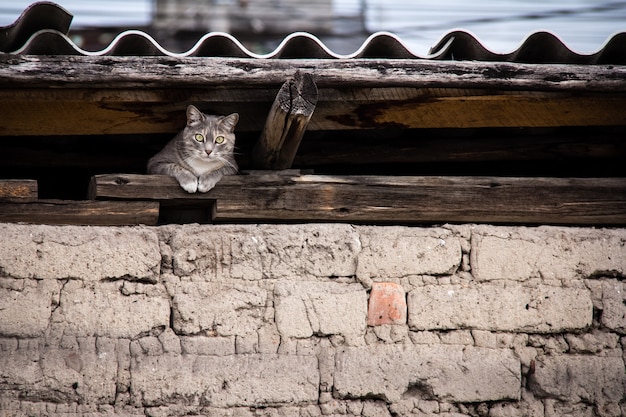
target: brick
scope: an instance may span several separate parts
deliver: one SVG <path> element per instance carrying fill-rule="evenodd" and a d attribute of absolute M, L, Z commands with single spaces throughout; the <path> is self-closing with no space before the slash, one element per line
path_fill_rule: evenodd
<path fill-rule="evenodd" d="M 171 240 L 174 273 L 179 276 L 200 275 L 207 281 L 222 281 L 228 279 L 239 279 L 250 280 L 291 278 L 295 276 L 304 277 L 331 277 L 354 276 L 356 272 L 356 255 L 361 249 L 358 235 L 351 226 L 347 225 L 260 225 L 238 226 L 221 225 L 201 226 L 188 226 L 176 229 Z"/>
<path fill-rule="evenodd" d="M 621 334 L 626 334 L 626 287 L 623 282 L 615 280 L 606 280 L 601 283 L 602 293 L 602 308 L 601 325 L 609 329 L 618 332 Z"/>
<path fill-rule="evenodd" d="M 536 359 L 535 371 L 530 380 L 530 387 L 536 396 L 553 398 L 574 403 L 581 402 L 601 404 L 612 403 L 620 403 L 626 390 L 626 372 L 623 359 L 619 357 L 602 357 L 586 355 L 561 355 L 559 356 L 543 356 Z"/>
<path fill-rule="evenodd" d="M 65 226 L 64 227 L 37 225 L 0 224 L 0 268 L 5 275 L 18 278 L 57 279 L 71 278 L 92 281 L 121 278 L 155 282 L 159 272 L 161 257 L 156 233 L 142 227 L 130 228 Z"/>
<path fill-rule="evenodd" d="M 169 326 L 165 331 L 158 336 L 159 342 L 160 342 L 165 353 L 178 354 L 182 353 L 181 343 L 179 338 Z"/>
<path fill-rule="evenodd" d="M 0 335 L 8 336 L 33 337 L 42 336 L 49 324 L 52 312 L 53 302 L 58 298 L 58 294 L 60 287 L 56 281 L 48 280 L 35 282 L 19 291 L 4 288 L 0 288 Z"/>
<path fill-rule="evenodd" d="M 326 336 L 331 335 L 340 335 L 345 337 L 349 343 L 354 343 L 365 334 L 367 310 L 367 295 L 365 290 L 360 284 L 350 284 L 327 282 L 302 282 L 280 281 L 275 284 L 275 317 L 278 330 L 281 336 L 286 337 L 304 338 L 314 335 Z"/>
<path fill-rule="evenodd" d="M 34 386 L 43 379 L 43 373 L 39 361 L 40 356 L 38 350 L 19 349 L 14 351 L 0 353 L 0 379 L 3 383 L 2 388 L 8 390 L 12 387 L 21 387 Z"/>
<path fill-rule="evenodd" d="M 581 334 L 568 334 L 564 335 L 568 348 L 568 353 L 596 353 L 604 351 L 610 351 L 618 348 L 619 344 L 619 336 L 616 334 L 598 330 L 591 331 L 593 332 Z"/>
<path fill-rule="evenodd" d="M 424 345 L 380 345 L 364 347 L 349 347 L 338 353 L 336 359 L 335 382 L 335 393 L 340 398 L 380 398 L 388 402 L 395 402 L 415 396 L 420 399 L 425 399 L 456 402 L 477 402 L 519 399 L 521 383 L 520 363 L 511 350 L 498 350 L 455 345 L 428 346 Z"/>
<path fill-rule="evenodd" d="M 418 287 L 408 294 L 408 322 L 411 330 L 440 330 L 471 329 L 495 331 L 512 331 L 536 333 L 553 333 L 584 329 L 592 324 L 593 309 L 589 289 L 553 287 L 541 285 L 536 288 L 529 288 L 518 285 L 509 285 L 505 287 L 483 284 L 473 286 L 447 285 Z"/>
<path fill-rule="evenodd" d="M 259 354 L 220 356 L 199 356 L 190 354 L 178 356 L 149 356 L 134 358 L 132 366 L 132 393 L 134 405 L 155 406 L 176 403 L 217 407 L 237 407 L 241 406 L 260 407 L 268 405 L 297 405 L 316 404 L 319 396 L 319 374 L 316 357 L 285 355 Z"/>
<path fill-rule="evenodd" d="M 424 229 L 400 227 L 370 227 L 363 226 L 356 228 L 361 237 L 363 248 L 358 257 L 358 264 L 357 275 L 375 278 L 399 278 L 411 275 L 445 275 L 454 273 L 460 266 L 462 256 L 459 238 L 452 236 L 450 231 L 443 229 Z"/>
<path fill-rule="evenodd" d="M 22 349 L 11 352 L 3 352 L 0 356 L 0 378 L 3 382 L 2 390 L 10 392 L 14 388 L 20 396 L 27 393 L 27 397 L 35 401 L 67 402 L 72 403 L 111 403 L 115 400 L 117 368 L 114 345 L 104 346 L 97 350 L 94 345 L 92 349 L 83 349 L 77 350 L 48 348 L 32 349 Z"/>
<path fill-rule="evenodd" d="M 479 280 L 526 280 L 530 278 L 557 279 L 569 279 L 579 277 L 586 277 L 608 271 L 614 274 L 626 274 L 626 229 L 608 230 L 596 230 L 558 227 L 520 228 L 492 227 L 484 226 L 476 229 L 472 236 L 471 268 L 473 276 Z"/>
<path fill-rule="evenodd" d="M 369 297 L 368 308 L 368 313 L 367 324 L 370 326 L 376 326 L 384 324 L 406 324 L 406 315 L 407 309 L 405 292 L 401 285 L 393 283 L 385 282 L 383 283 L 373 283 Z"/>
<path fill-rule="evenodd" d="M 42 353 L 41 364 L 43 371 L 43 379 L 42 384 L 38 384 L 34 389 L 39 391 L 38 396 L 45 398 L 50 393 L 55 396 L 64 396 L 68 402 L 76 401 L 81 403 L 102 404 L 114 403 L 115 398 L 117 373 L 118 369 L 114 345 L 105 348 L 91 349 L 82 347 L 79 351 L 64 349 L 45 349 Z"/>
<path fill-rule="evenodd" d="M 234 337 L 217 337 L 195 336 L 189 337 L 183 336 L 181 339 L 181 344 L 182 352 L 186 354 L 199 355 L 207 355 L 222 356 L 235 354 L 235 346 Z"/>
<path fill-rule="evenodd" d="M 169 327 L 170 308 L 169 299 L 162 288 L 160 295 L 158 286 L 155 290 L 157 294 L 122 294 L 120 282 L 85 283 L 78 281 L 69 281 L 62 289 L 60 306 L 53 315 L 55 322 L 65 327 L 65 335 L 86 336 L 100 336 L 116 338 L 134 338 L 145 332 L 149 332 L 155 328 L 165 328 Z"/>
<path fill-rule="evenodd" d="M 474 345 L 474 340 L 471 331 L 467 330 L 458 330 L 454 331 L 444 332 L 440 334 L 440 340 L 442 344 L 472 345 Z"/>
<path fill-rule="evenodd" d="M 173 328 L 176 333 L 186 335 L 207 332 L 220 336 L 246 335 L 255 332 L 262 326 L 267 300 L 267 292 L 255 286 L 238 284 L 214 283 L 192 283 L 173 295 Z"/>
<path fill-rule="evenodd" d="M 490 348 L 496 348 L 497 344 L 496 343 L 496 334 L 489 331 L 477 330 L 472 330 L 471 333 L 473 339 L 476 346 Z"/>

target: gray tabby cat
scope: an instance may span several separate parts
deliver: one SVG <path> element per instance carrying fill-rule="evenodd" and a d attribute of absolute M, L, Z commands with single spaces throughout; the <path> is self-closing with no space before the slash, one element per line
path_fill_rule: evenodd
<path fill-rule="evenodd" d="M 234 128 L 240 118 L 236 112 L 228 116 L 220 116 L 206 115 L 190 104 L 187 109 L 187 126 L 159 152 L 148 161 L 147 170 L 149 174 L 164 174 L 176 178 L 183 189 L 189 193 L 206 192 L 213 188 L 224 175 L 231 175 L 237 173 L 238 168 L 233 155 L 235 140 Z"/>

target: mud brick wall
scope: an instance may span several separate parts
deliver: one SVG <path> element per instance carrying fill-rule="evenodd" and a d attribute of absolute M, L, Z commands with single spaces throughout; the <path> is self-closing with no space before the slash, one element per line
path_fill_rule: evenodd
<path fill-rule="evenodd" d="M 274 416 L 496 416 L 626 416 L 626 229 L 496 227 L 469 225 L 433 227 L 368 227 L 343 224 L 131 227 L 127 228 L 67 227 L 1 224 L 0 229 L 0 404 L 1 416 L 139 415 Z"/>

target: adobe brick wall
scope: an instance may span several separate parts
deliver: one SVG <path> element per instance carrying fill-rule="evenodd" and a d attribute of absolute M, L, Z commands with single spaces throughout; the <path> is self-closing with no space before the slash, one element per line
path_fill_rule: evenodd
<path fill-rule="evenodd" d="M 626 229 L 479 226 L 405 227 L 352 226 L 343 224 L 129 227 L 64 227 L 0 224 L 0 416 L 140 415 L 273 416 L 496 416 L 626 416 Z"/>

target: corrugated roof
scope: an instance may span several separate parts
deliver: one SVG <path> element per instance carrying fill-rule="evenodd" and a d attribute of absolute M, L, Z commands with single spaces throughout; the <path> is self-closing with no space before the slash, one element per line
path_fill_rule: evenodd
<path fill-rule="evenodd" d="M 615 34 L 594 54 L 579 54 L 571 50 L 556 36 L 548 32 L 536 32 L 525 39 L 519 48 L 512 52 L 503 54 L 490 51 L 474 36 L 468 32 L 457 30 L 445 34 L 426 56 L 420 56 L 412 52 L 398 36 L 387 32 L 379 32 L 372 35 L 353 54 L 343 55 L 331 51 L 319 38 L 307 33 L 294 33 L 286 37 L 273 52 L 263 55 L 255 54 L 246 48 L 232 35 L 217 32 L 205 34 L 189 51 L 181 53 L 172 52 L 163 47 L 147 33 L 137 30 L 123 31 L 103 50 L 94 52 L 81 49 L 68 36 L 72 15 L 61 7 L 51 2 L 41 2 L 28 7 L 14 24 L 0 28 L 0 51 L 13 54 L 48 55 L 123 56 L 219 57 L 277 59 L 297 58 L 322 59 L 376 58 L 383 59 L 425 59 L 448 60 L 499 61 L 526 63 L 602 64 L 626 65 L 626 32 Z"/>

